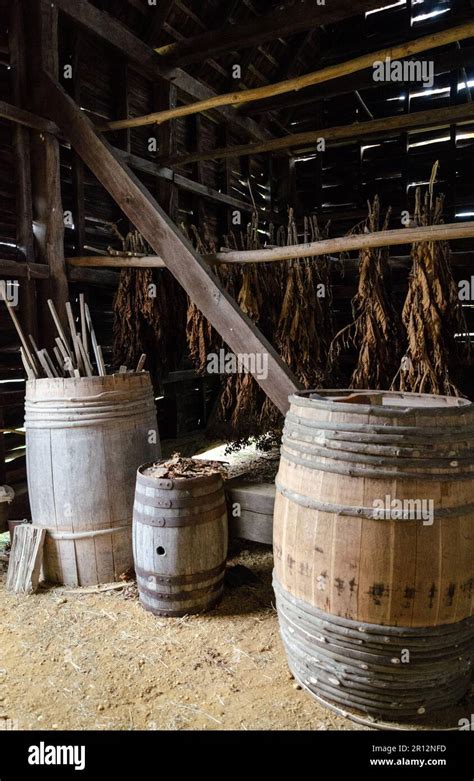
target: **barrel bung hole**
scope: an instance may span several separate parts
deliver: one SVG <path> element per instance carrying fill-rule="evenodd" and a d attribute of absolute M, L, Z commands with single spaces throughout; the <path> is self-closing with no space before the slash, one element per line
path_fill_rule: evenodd
<path fill-rule="evenodd" d="M 166 552 L 163 546 L 158 546 L 156 550 L 158 556 L 164 556 Z"/>

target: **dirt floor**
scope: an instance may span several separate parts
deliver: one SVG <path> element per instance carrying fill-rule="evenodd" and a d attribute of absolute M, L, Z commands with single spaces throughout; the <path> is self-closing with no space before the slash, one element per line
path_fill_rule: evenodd
<path fill-rule="evenodd" d="M 279 635 L 271 582 L 272 556 L 268 547 L 235 542 L 229 566 L 243 565 L 257 580 L 228 587 L 221 605 L 209 614 L 181 619 L 159 619 L 140 608 L 135 587 L 90 594 L 61 588 L 44 588 L 40 593 L 26 597 L 9 595 L 0 584 L 0 719 L 8 719 L 19 729 L 82 729 L 121 730 L 136 729 L 339 730 L 370 729 L 335 714 L 320 705 L 298 686 L 289 673 Z M 244 579 L 252 576 L 244 569 Z"/>

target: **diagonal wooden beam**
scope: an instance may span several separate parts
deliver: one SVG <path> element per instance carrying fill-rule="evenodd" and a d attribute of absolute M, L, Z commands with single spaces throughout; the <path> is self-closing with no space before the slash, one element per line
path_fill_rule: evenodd
<path fill-rule="evenodd" d="M 298 386 L 297 381 L 274 349 L 218 281 L 207 265 L 164 212 L 143 185 L 121 161 L 107 142 L 97 135 L 90 121 L 59 84 L 47 74 L 42 73 L 42 93 L 44 108 L 50 119 L 56 122 L 75 150 L 158 255 L 164 258 L 169 270 L 225 341 L 236 354 L 267 355 L 268 369 L 265 377 L 255 376 L 263 390 L 283 413 L 288 409 L 288 397 Z"/>
<path fill-rule="evenodd" d="M 55 0 L 55 5 L 74 22 L 118 51 L 130 61 L 139 70 L 151 80 L 161 77 L 174 84 L 181 93 L 197 100 L 209 99 L 216 96 L 215 92 L 202 82 L 180 69 L 167 69 L 160 63 L 160 59 L 154 50 L 108 13 L 102 12 L 86 0 Z M 271 137 L 270 133 L 259 126 L 254 120 L 240 115 L 232 108 L 227 106 L 217 110 L 218 115 L 255 139 L 262 139 Z"/>
<path fill-rule="evenodd" d="M 321 25 L 330 24 L 381 6 L 379 0 L 360 0 L 356 3 L 352 0 L 332 0 L 326 5 L 321 5 L 312 0 L 305 0 L 289 8 L 284 8 L 257 20 L 238 25 L 229 26 L 221 30 L 213 30 L 188 39 L 161 47 L 157 51 L 167 65 L 183 65 L 201 61 L 204 53 L 208 57 L 231 51 L 260 45 L 264 42 L 286 37 Z"/>

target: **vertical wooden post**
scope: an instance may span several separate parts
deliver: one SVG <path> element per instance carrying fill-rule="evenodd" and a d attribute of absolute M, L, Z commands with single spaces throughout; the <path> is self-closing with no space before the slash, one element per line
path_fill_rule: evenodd
<path fill-rule="evenodd" d="M 74 150 L 71 149 L 72 163 L 73 205 L 73 212 L 75 231 L 75 247 L 78 255 L 84 255 L 84 246 L 86 242 L 85 229 L 85 208 L 84 169 L 84 165 L 81 159 Z M 72 43 L 73 56 L 72 63 L 73 70 L 72 81 L 72 96 L 77 104 L 81 105 L 81 62 L 80 58 L 81 42 L 81 34 L 79 30 L 75 30 L 73 34 Z"/>
<path fill-rule="evenodd" d="M 26 127 L 16 124 L 13 128 L 14 149 L 16 161 L 16 201 L 17 223 L 17 244 L 27 263 L 35 262 L 33 231 L 33 217 L 31 179 L 30 133 Z M 25 94 L 28 87 L 26 69 L 24 29 L 23 3 L 16 2 L 11 5 L 9 35 L 10 61 L 14 102 L 17 107 L 24 107 Z M 26 279 L 20 282 L 20 307 L 22 320 L 26 331 L 36 337 L 37 329 L 36 285 L 34 280 Z"/>
<path fill-rule="evenodd" d="M 67 323 L 65 304 L 68 298 L 68 283 L 64 253 L 64 218 L 61 194 L 60 161 L 60 149 L 58 140 L 50 134 L 35 134 L 32 145 L 33 205 L 34 230 L 40 262 L 47 263 L 50 269 L 50 278 L 46 286 L 48 294 L 53 300 L 63 324 Z M 29 93 L 31 104 L 30 108 L 41 115 L 47 114 L 47 109 L 42 100 L 39 82 L 42 69 L 56 79 L 58 74 L 58 8 L 47 0 L 35 0 L 28 17 L 28 50 L 30 54 Z M 54 333 L 49 315 L 42 306 L 41 312 L 42 330 L 50 339 Z"/>
<path fill-rule="evenodd" d="M 193 200 L 193 209 L 195 217 L 194 221 L 201 231 L 204 225 L 206 217 L 206 213 L 205 206 L 201 195 L 194 195 Z M 195 150 L 198 155 L 203 151 L 202 139 L 202 118 L 200 115 L 196 115 L 193 120 L 195 135 Z M 198 161 L 195 165 L 195 178 L 200 184 L 204 184 L 204 162 Z"/>
<path fill-rule="evenodd" d="M 124 59 L 120 61 L 118 68 L 118 83 L 119 89 L 118 104 L 117 108 L 119 117 L 129 117 L 129 68 L 127 60 Z M 131 153 L 131 131 L 129 127 L 118 134 L 118 146 L 128 153 Z"/>
<path fill-rule="evenodd" d="M 86 220 L 84 204 L 84 164 L 78 154 L 71 148 L 72 172 L 73 208 L 76 251 L 78 255 L 84 255 L 84 246 L 86 242 Z M 81 106 L 81 34 L 80 30 L 74 30 L 72 38 L 72 96 L 77 103 Z"/>
<path fill-rule="evenodd" d="M 234 165 L 234 161 L 228 158 L 221 161 L 221 163 L 224 167 L 224 173 L 225 191 L 227 195 L 232 195 L 232 166 Z M 230 206 L 226 206 L 226 220 L 224 221 L 224 225 L 229 233 L 233 231 L 235 227 L 233 224 L 232 216 L 233 210 Z M 231 137 L 230 130 L 226 124 L 223 128 L 222 136 L 223 146 L 231 146 Z"/>
<path fill-rule="evenodd" d="M 161 179 L 159 186 L 159 203 L 171 219 L 176 223 L 178 222 L 179 201 L 178 188 L 174 183 L 167 180 Z M 159 126 L 159 140 L 160 156 L 169 157 L 175 157 L 177 153 L 176 121 L 174 120 Z M 175 86 L 160 79 L 156 84 L 155 91 L 155 100 L 158 110 L 163 110 L 166 108 L 174 108 L 177 104 L 177 90 Z"/>

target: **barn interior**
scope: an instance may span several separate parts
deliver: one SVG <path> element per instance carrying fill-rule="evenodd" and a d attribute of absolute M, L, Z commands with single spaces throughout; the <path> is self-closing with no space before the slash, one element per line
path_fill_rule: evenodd
<path fill-rule="evenodd" d="M 474 2 L 468 0 L 103 0 L 0 0 L 0 504 L 0 623 L 2 627 L 0 719 L 8 729 L 98 730 L 372 730 L 396 724 L 408 730 L 453 729 L 472 711 L 472 571 L 474 459 L 472 409 L 474 309 Z M 395 496 L 402 480 L 434 487 L 435 521 L 386 522 L 395 553 L 388 562 L 374 531 L 331 540 L 343 568 L 359 548 L 368 584 L 357 615 L 334 569 L 331 604 L 318 601 L 327 574 L 312 570 L 314 609 L 364 626 L 371 654 L 383 654 L 369 627 L 419 629 L 418 646 L 432 642 L 434 659 L 405 683 L 413 694 L 399 705 L 383 701 L 375 683 L 368 694 L 356 676 L 341 696 L 340 660 L 322 660 L 323 685 L 293 660 L 284 622 L 298 620 L 272 586 L 273 552 L 289 564 L 306 554 L 285 526 L 295 489 L 292 474 L 314 454 L 319 465 L 329 458 L 308 439 L 310 426 L 330 427 L 338 412 L 309 424 L 311 390 L 320 406 L 341 403 L 341 426 L 350 423 L 346 440 L 332 445 L 338 463 L 357 465 L 320 472 L 327 486 L 339 473 L 340 484 L 305 505 L 302 529 L 312 513 L 359 502 L 341 484 L 369 466 L 388 471 Z M 106 564 L 107 519 L 93 525 L 112 495 L 122 496 L 121 451 L 132 429 L 144 439 L 156 428 L 157 438 L 135 448 L 130 483 L 143 463 L 165 460 L 158 482 L 198 478 L 187 458 L 222 471 L 229 547 L 221 600 L 207 612 L 144 608 L 137 539 L 133 563 L 120 551 L 110 574 Z M 406 428 L 364 451 L 369 436 L 354 424 L 350 404 L 361 409 L 361 421 Z M 423 540 L 436 565 L 436 615 L 422 603 Z M 67 439 L 93 429 L 100 392 L 111 394 L 108 435 Z M 421 559 L 413 562 L 414 593 L 405 587 L 396 616 L 394 607 L 413 538 Z M 54 458 L 64 464 L 65 529 L 44 508 L 60 501 Z M 179 564 L 165 576 L 189 578 L 163 600 L 192 593 L 199 573 L 180 574 Z M 93 510 L 81 530 L 73 521 L 81 501 Z M 282 440 L 293 458 L 285 473 L 279 459 Z M 29 526 L 32 532 L 14 557 L 13 543 Z M 193 541 L 204 561 L 214 543 Z M 26 589 L 11 585 L 28 565 Z M 377 591 L 385 567 L 390 588 Z M 163 555 L 154 540 L 154 567 Z M 405 417 L 391 412 L 405 400 Z M 132 506 L 126 532 L 131 547 Z M 290 438 L 302 445 L 297 459 Z"/>

